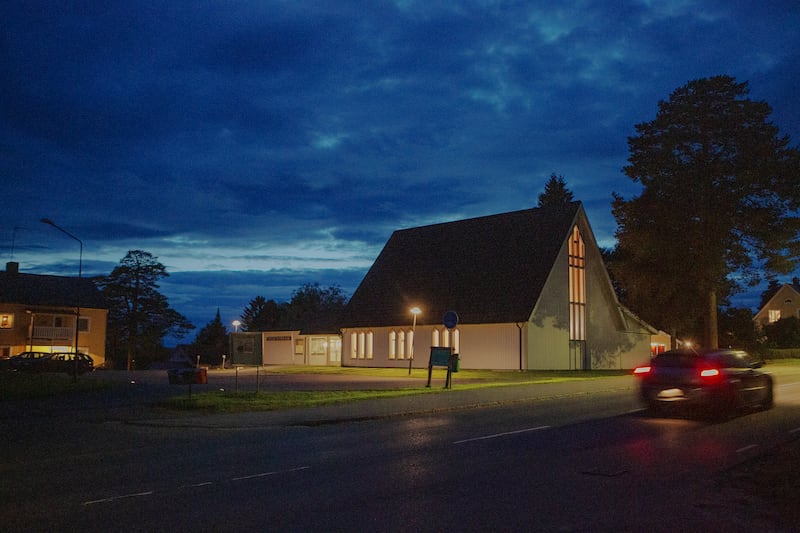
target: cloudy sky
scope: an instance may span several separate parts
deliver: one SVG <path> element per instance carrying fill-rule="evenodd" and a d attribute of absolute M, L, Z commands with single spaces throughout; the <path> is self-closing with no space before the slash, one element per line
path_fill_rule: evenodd
<path fill-rule="evenodd" d="M 273 1 L 6 0 L 0 4 L 0 173 L 4 187 L 0 253 L 29 273 L 76 274 L 78 243 L 39 221 L 45 216 L 84 241 L 84 275 L 107 275 L 132 248 L 152 252 L 172 275 L 161 285 L 172 306 L 202 328 L 219 311 L 228 325 L 257 294 L 282 301 L 303 283 L 337 284 L 350 296 L 394 229 L 534 207 L 549 175 L 559 174 L 586 208 L 600 245 L 613 246 L 612 191 L 631 197 L 639 190 L 622 172 L 635 124 L 654 119 L 658 102 L 689 80 L 723 74 L 750 82 L 751 98 L 771 104 L 774 121 L 796 146 L 800 140 L 800 0 L 769 1 L 597 0 L 566 2 L 538 1 L 371 0 Z"/>

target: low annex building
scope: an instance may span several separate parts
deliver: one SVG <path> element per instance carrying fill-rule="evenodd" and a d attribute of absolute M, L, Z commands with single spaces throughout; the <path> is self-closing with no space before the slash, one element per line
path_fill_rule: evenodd
<path fill-rule="evenodd" d="M 6 272 L 0 272 L 0 356 L 10 356 L 26 351 L 59 352 L 75 352 L 75 336 L 77 332 L 79 350 L 91 356 L 96 367 L 105 363 L 105 350 L 108 307 L 104 297 L 90 279 L 70 277 L 21 273 L 17 262 L 7 262 Z"/>
<path fill-rule="evenodd" d="M 461 369 L 609 369 L 632 368 L 650 356 L 652 342 L 669 344 L 662 334 L 619 304 L 581 202 L 572 202 L 563 206 L 531 209 L 395 231 L 347 304 L 342 322 L 342 366 L 403 367 L 426 367 L 431 346 L 452 347 L 460 356 Z M 459 317 L 457 327 L 448 330 L 442 323 L 446 312 L 454 311 Z"/>

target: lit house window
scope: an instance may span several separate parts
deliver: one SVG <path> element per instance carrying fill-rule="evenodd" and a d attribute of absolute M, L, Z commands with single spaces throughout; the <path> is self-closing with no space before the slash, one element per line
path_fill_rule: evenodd
<path fill-rule="evenodd" d="M 0 317 L 0 329 L 9 329 L 13 328 L 14 322 L 14 314 L 2 314 Z"/>
<path fill-rule="evenodd" d="M 781 318 L 781 311 L 779 310 L 769 310 L 768 315 L 768 322 L 770 323 L 774 323 L 780 320 Z"/>
<path fill-rule="evenodd" d="M 397 335 L 395 331 L 390 331 L 389 336 L 389 359 L 395 359 L 397 351 L 396 350 L 396 341 Z"/>

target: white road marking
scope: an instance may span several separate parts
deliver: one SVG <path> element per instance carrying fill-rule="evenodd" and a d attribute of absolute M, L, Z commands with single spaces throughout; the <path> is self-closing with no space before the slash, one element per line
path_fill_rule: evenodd
<path fill-rule="evenodd" d="M 743 453 L 749 451 L 753 449 L 758 448 L 758 444 L 752 444 L 747 446 L 746 446 L 736 450 L 737 453 Z"/>
<path fill-rule="evenodd" d="M 231 481 L 237 481 L 258 478 L 270 476 L 285 473 L 287 473 L 305 470 L 310 468 L 310 466 L 304 466 L 287 470 L 266 472 L 243 476 L 231 478 Z"/>
<path fill-rule="evenodd" d="M 476 441 L 485 440 L 506 436 L 541 430 L 550 428 L 551 426 L 546 425 L 506 432 L 483 436 L 471 438 L 460 440 L 453 442 L 453 444 L 459 444 Z"/>
<path fill-rule="evenodd" d="M 86 506 L 101 503 L 103 503 L 129 498 L 147 496 L 154 494 L 154 491 L 144 491 L 146 492 L 135 493 L 117 496 L 101 499 L 84 502 L 83 505 Z"/>

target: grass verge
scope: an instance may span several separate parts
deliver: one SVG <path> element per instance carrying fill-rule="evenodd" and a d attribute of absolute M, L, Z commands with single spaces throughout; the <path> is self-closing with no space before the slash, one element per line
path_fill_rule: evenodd
<path fill-rule="evenodd" d="M 213 413 L 228 413 L 252 411 L 265 411 L 292 408 L 311 407 L 364 400 L 445 392 L 440 383 L 445 374 L 445 370 L 437 369 L 434 375 L 438 385 L 431 388 L 422 386 L 390 389 L 350 390 L 232 392 L 216 391 L 187 394 L 167 398 L 158 403 L 158 407 L 186 411 L 194 410 Z M 465 370 L 453 374 L 453 390 L 462 390 L 528 384 L 536 384 L 586 380 L 626 374 L 626 371 L 592 371 L 586 372 L 564 371 L 507 371 Z M 408 369 L 317 367 L 277 367 L 268 369 L 269 374 L 328 374 L 393 378 L 409 378 Z M 427 369 L 412 369 L 411 379 L 427 378 Z"/>

